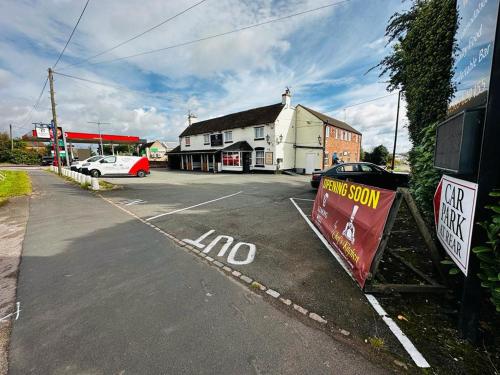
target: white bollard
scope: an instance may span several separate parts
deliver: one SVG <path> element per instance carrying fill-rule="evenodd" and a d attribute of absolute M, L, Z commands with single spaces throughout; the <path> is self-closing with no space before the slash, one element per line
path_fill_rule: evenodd
<path fill-rule="evenodd" d="M 98 178 L 91 177 L 91 182 L 92 190 L 98 190 L 100 189 L 99 185 L 99 181 Z"/>
<path fill-rule="evenodd" d="M 86 175 L 85 178 L 85 184 L 91 185 L 92 183 L 92 177 L 88 175 Z"/>
<path fill-rule="evenodd" d="M 83 184 L 84 182 L 85 175 L 84 175 L 80 173 L 79 172 L 78 181 L 80 184 Z"/>

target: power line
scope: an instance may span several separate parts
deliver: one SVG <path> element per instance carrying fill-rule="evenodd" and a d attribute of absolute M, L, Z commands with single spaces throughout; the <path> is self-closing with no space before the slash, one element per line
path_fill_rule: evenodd
<path fill-rule="evenodd" d="M 25 117 L 29 120 L 27 121 L 26 121 L 23 127 L 18 126 L 14 126 L 20 128 L 26 127 L 31 120 L 32 116 L 31 116 L 34 110 L 37 109 L 44 92 L 47 84 L 48 82 L 48 77 L 47 77 L 44 82 L 42 89 L 35 103 L 32 107 L 28 113 L 29 114 Z"/>
<path fill-rule="evenodd" d="M 112 51 L 150 32 L 170 21 L 176 18 L 207 1 L 208 0 L 202 0 L 174 15 L 146 30 L 114 46 L 89 57 L 82 61 L 64 66 L 62 69 L 65 69 L 69 67 L 81 65 L 95 58 Z"/>
<path fill-rule="evenodd" d="M 357 106 L 371 102 L 385 98 L 398 94 L 398 92 L 394 92 L 392 93 L 371 99 L 361 102 L 351 105 L 342 108 L 345 109 Z"/>
<path fill-rule="evenodd" d="M 344 4 L 352 0 L 345 0 L 332 3 L 319 7 L 307 10 L 281 17 L 246 26 L 232 30 L 189 41 L 157 49 L 150 50 L 122 57 L 90 63 L 90 65 L 95 65 L 109 63 L 150 54 L 197 43 L 220 37 L 240 32 L 246 30 L 281 21 L 309 13 Z"/>
<path fill-rule="evenodd" d="M 87 0 L 85 5 L 73 29 L 66 43 L 57 60 L 53 66 L 52 68 L 55 69 L 55 68 L 62 57 L 75 32 L 84 13 L 87 7 L 90 0 Z"/>
<path fill-rule="evenodd" d="M 158 94 L 154 94 L 144 91 L 132 89 L 123 86 L 115 85 L 110 84 L 98 81 L 91 80 L 81 77 L 79 77 L 54 71 L 53 73 L 58 75 L 76 80 L 82 81 L 94 84 L 112 88 L 138 93 L 142 95 L 144 95 L 154 97 L 164 97 L 164 95 Z"/>

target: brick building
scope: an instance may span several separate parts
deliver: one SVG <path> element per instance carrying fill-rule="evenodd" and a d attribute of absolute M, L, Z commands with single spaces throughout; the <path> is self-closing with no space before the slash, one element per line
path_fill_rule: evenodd
<path fill-rule="evenodd" d="M 362 134 L 348 124 L 301 105 L 301 107 L 324 123 L 324 136 L 325 142 L 323 152 L 324 161 L 323 168 L 327 168 L 333 164 L 333 160 L 338 157 L 339 161 L 348 162 L 356 162 L 360 161 L 360 157 Z"/>

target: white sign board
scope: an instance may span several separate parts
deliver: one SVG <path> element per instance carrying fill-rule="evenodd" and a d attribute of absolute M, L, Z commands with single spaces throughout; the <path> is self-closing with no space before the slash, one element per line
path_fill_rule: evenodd
<path fill-rule="evenodd" d="M 36 126 L 35 125 L 36 136 L 39 138 L 48 139 L 52 138 L 50 136 L 50 131 L 48 127 Z"/>
<path fill-rule="evenodd" d="M 448 176 L 443 176 L 436 192 L 435 199 L 437 236 L 446 251 L 463 273 L 467 275 L 474 221 L 475 208 L 477 196 L 478 185 L 473 183 Z"/>

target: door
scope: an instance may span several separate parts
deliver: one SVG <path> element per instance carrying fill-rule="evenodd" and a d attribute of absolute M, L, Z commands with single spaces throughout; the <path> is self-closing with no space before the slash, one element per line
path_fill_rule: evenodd
<path fill-rule="evenodd" d="M 248 173 L 250 172 L 251 158 L 251 153 L 249 152 L 243 152 L 242 155 L 243 167 L 243 171 L 244 173 Z"/>
<path fill-rule="evenodd" d="M 101 175 L 117 174 L 116 173 L 116 156 L 110 156 L 103 158 L 99 163 L 99 168 Z"/>
<path fill-rule="evenodd" d="M 316 154 L 312 153 L 308 153 L 307 155 L 306 153 L 306 168 L 305 173 L 307 174 L 311 174 L 313 173 L 315 168 L 313 167 L 315 166 Z"/>

